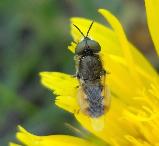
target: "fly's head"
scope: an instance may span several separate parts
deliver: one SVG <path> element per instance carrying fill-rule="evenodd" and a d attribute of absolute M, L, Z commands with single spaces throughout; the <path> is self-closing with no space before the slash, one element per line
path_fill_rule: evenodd
<path fill-rule="evenodd" d="M 75 54 L 77 55 L 81 55 L 87 52 L 94 53 L 99 53 L 101 50 L 101 48 L 98 42 L 95 41 L 90 39 L 91 38 L 85 37 L 82 41 L 78 43 L 75 49 Z"/>
<path fill-rule="evenodd" d="M 82 35 L 83 35 L 84 39 L 78 43 L 75 49 L 75 54 L 77 55 L 81 55 L 87 53 L 99 53 L 101 51 L 101 47 L 98 42 L 93 40 L 88 37 L 89 32 L 93 24 L 93 22 L 92 22 L 87 32 L 87 33 L 86 37 L 81 30 L 75 25 L 74 25 L 79 31 Z"/>

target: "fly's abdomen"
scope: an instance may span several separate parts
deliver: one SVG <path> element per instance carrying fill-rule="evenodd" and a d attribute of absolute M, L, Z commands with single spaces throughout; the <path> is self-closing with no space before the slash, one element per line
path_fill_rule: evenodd
<path fill-rule="evenodd" d="M 101 102 L 99 101 L 95 102 L 93 101 L 89 101 L 89 108 L 87 110 L 88 114 L 93 118 L 97 118 L 103 115 L 105 110 L 104 107 L 103 103 L 102 105 L 102 100 Z"/>
<path fill-rule="evenodd" d="M 97 84 L 93 85 L 85 85 L 84 87 L 84 91 L 87 96 L 87 98 L 89 106 L 87 109 L 87 110 L 88 116 L 89 114 L 92 118 L 96 118 L 99 117 L 104 114 L 104 112 L 105 108 L 104 110 L 103 100 L 104 96 L 103 98 L 102 93 L 103 88 L 100 84 Z"/>

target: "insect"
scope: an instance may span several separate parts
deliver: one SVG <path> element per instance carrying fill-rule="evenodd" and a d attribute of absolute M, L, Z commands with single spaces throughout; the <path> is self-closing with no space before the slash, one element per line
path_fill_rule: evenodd
<path fill-rule="evenodd" d="M 100 60 L 99 52 L 101 51 L 101 47 L 99 43 L 89 38 L 88 35 L 94 22 L 92 22 L 87 32 L 86 37 L 83 33 L 76 25 L 74 25 L 79 31 L 82 35 L 84 37 L 83 40 L 78 43 L 75 49 L 76 72 L 76 76 L 79 81 L 78 94 L 78 103 L 80 107 L 80 111 L 86 115 L 94 119 L 101 117 L 104 113 L 108 111 L 110 103 L 110 99 L 109 90 L 106 84 L 105 85 L 105 80 L 107 72 L 104 70 L 101 59 Z"/>

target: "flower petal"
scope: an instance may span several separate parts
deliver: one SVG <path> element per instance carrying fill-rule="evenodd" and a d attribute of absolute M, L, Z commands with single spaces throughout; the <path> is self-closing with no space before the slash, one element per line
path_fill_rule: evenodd
<path fill-rule="evenodd" d="M 90 142 L 86 140 L 76 137 L 72 136 L 60 135 L 41 136 L 37 136 L 32 134 L 28 132 L 23 128 L 20 125 L 19 127 L 18 126 L 19 130 L 19 131 L 16 135 L 17 139 L 21 141 L 21 142 L 27 146 L 55 146 L 53 145 L 58 146 L 64 146 L 62 145 L 67 146 L 92 146 L 94 145 Z M 17 146 L 12 144 L 11 146 Z"/>
<path fill-rule="evenodd" d="M 65 110 L 70 111 L 68 112 L 74 113 L 78 112 L 79 108 L 79 104 L 78 106 L 76 98 L 69 96 L 60 96 L 56 97 L 56 99 L 55 104 L 60 107 L 64 109 Z"/>
<path fill-rule="evenodd" d="M 106 19 L 110 24 L 115 32 L 115 34 L 116 34 L 120 45 L 122 50 L 121 50 L 126 60 L 131 67 L 134 66 L 134 63 L 130 49 L 128 40 L 127 39 L 123 29 L 121 25 L 118 20 L 117 20 L 115 16 L 114 16 L 107 10 L 103 9 L 99 9 L 99 13 L 101 13 Z"/>
<path fill-rule="evenodd" d="M 9 146 L 22 146 L 14 143 L 9 143 Z"/>
<path fill-rule="evenodd" d="M 74 97 L 76 97 L 78 83 L 77 79 L 70 75 L 68 75 L 63 73 L 55 72 L 41 72 L 40 75 L 42 84 L 46 87 L 52 90 L 54 94 L 59 95 Z"/>
<path fill-rule="evenodd" d="M 148 25 L 152 39 L 154 43 L 158 56 L 159 56 L 159 17 L 158 13 L 159 7 L 159 0 L 145 0 L 145 2 L 147 17 Z"/>
<path fill-rule="evenodd" d="M 44 86 L 52 90 L 54 94 L 58 95 L 60 95 L 56 97 L 55 104 L 60 107 L 72 113 L 76 113 L 79 109 L 79 105 L 77 103 L 77 90 L 78 82 L 76 78 L 70 75 L 68 75 L 63 73 L 53 72 L 42 72 L 40 73 L 41 79 L 41 81 Z"/>
<path fill-rule="evenodd" d="M 158 96 L 158 93 L 149 89 L 153 88 L 150 86 L 154 85 L 156 87 L 158 86 L 157 82 L 159 82 L 159 77 L 157 73 L 151 65 L 137 49 L 133 45 L 129 43 L 126 37 L 123 29 L 121 25 L 117 19 L 111 13 L 106 10 L 99 9 L 100 13 L 108 20 L 113 29 L 110 29 L 96 22 L 94 24 L 91 30 L 89 35 L 93 39 L 99 42 L 101 46 L 101 51 L 100 55 L 103 62 L 104 68 L 110 72 L 110 75 L 107 75 L 107 83 L 111 90 L 112 95 L 114 95 L 112 98 L 112 104 L 110 110 L 105 117 L 105 126 L 103 130 L 99 131 L 94 130 L 91 124 L 90 118 L 80 113 L 75 115 L 78 121 L 87 129 L 110 144 L 113 145 L 131 145 L 132 141 L 126 137 L 131 135 L 136 139 L 140 139 L 141 143 L 145 143 L 146 140 L 141 138 L 144 136 L 144 131 L 141 127 L 137 128 L 137 122 L 132 121 L 128 118 L 124 117 L 127 115 L 124 113 L 129 113 L 129 116 L 133 114 L 133 119 L 136 115 L 140 115 L 142 112 L 142 117 L 140 118 L 145 120 L 147 115 L 145 114 L 144 110 L 150 109 L 154 111 L 159 109 L 155 109 L 154 104 L 150 104 L 154 101 L 154 103 L 158 103 L 157 99 L 154 98 Z M 71 24 L 76 24 L 82 31 L 86 33 L 92 20 L 87 20 L 82 18 L 75 18 L 71 19 Z M 72 26 L 71 32 L 75 41 L 78 42 L 82 37 L 80 33 Z M 143 107 L 143 103 L 135 100 L 135 97 L 138 97 L 141 96 L 149 101 L 153 100 L 148 104 L 144 104 L 147 107 L 144 109 L 140 107 Z M 150 90 L 153 94 L 150 96 L 149 94 Z M 143 133 L 138 132 L 140 129 Z M 70 49 L 73 50 L 74 46 Z M 154 116 L 150 116 L 150 117 L 154 118 Z"/>

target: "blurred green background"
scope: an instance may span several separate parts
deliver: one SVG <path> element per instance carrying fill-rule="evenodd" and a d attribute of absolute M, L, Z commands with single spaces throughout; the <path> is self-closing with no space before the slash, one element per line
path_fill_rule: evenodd
<path fill-rule="evenodd" d="M 70 17 L 77 16 L 84 17 L 98 21 L 105 24 L 104 20 L 97 12 L 97 8 L 106 8 L 108 9 L 119 18 L 127 33 L 129 40 L 139 48 L 155 67 L 159 66 L 147 28 L 144 4 L 144 0 L 13 0 L 0 0 L 0 146 L 5 146 L 10 141 L 15 141 L 15 134 L 17 125 L 19 124 L 26 128 L 30 131 L 39 135 L 58 134 L 70 134 L 75 135 L 75 133 L 63 123 L 68 123 L 76 126 L 75 121 L 72 115 L 53 105 L 54 99 L 54 95 L 48 90 L 41 86 L 38 74 L 41 71 L 57 71 L 74 74 L 75 70 L 74 67 L 73 54 L 68 51 L 67 48 L 71 41 L 69 21 Z"/>

